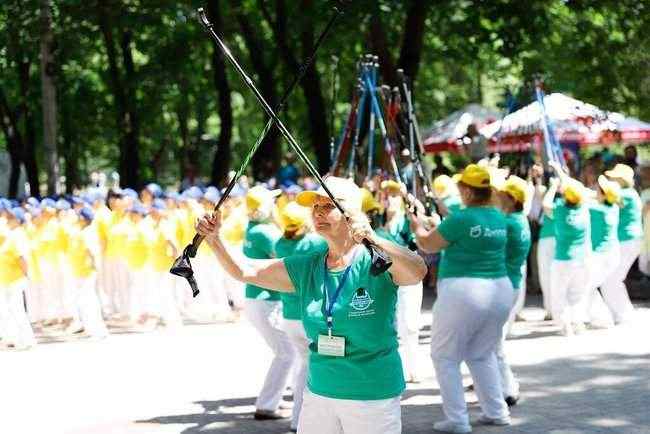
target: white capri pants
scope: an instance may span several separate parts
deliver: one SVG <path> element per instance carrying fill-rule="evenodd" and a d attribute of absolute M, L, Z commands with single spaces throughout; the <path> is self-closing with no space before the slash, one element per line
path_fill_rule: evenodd
<path fill-rule="evenodd" d="M 280 329 L 282 319 L 281 302 L 250 299 L 245 299 L 244 314 L 259 333 L 273 352 L 274 357 L 270 366 L 263 386 L 256 401 L 256 409 L 261 410 L 276 411 L 282 398 L 295 356 L 295 352 L 286 333 Z"/>
<path fill-rule="evenodd" d="M 402 362 L 405 379 L 407 381 L 418 378 L 417 351 L 419 343 L 420 317 L 423 294 L 423 284 L 421 282 L 415 285 L 400 286 L 398 290 L 397 309 L 397 316 L 396 314 L 399 348 L 399 352 Z"/>
<path fill-rule="evenodd" d="M 561 327 L 577 323 L 582 322 L 581 307 L 590 279 L 585 259 L 577 260 L 553 260 L 551 268 L 552 308 L 553 318 Z"/>
<path fill-rule="evenodd" d="M 611 273 L 601 287 L 604 300 L 606 304 L 612 313 L 615 323 L 620 323 L 626 321 L 633 312 L 633 307 L 624 281 L 632 265 L 639 255 L 641 248 L 641 239 L 631 240 L 620 242 L 620 261 L 614 272 Z"/>
<path fill-rule="evenodd" d="M 378 400 L 351 400 L 330 398 L 315 394 L 305 388 L 302 412 L 298 428 L 298 434 L 401 434 L 402 430 L 401 423 L 401 416 L 400 397 Z"/>
<path fill-rule="evenodd" d="M 469 425 L 469 418 L 464 393 L 460 364 L 465 361 L 470 371 L 481 407 L 485 416 L 496 419 L 508 416 L 509 412 L 504 400 L 496 356 L 497 346 L 502 337 L 503 329 L 513 303 L 513 290 L 509 279 L 506 277 L 497 279 L 469 278 L 444 278 L 439 281 L 438 296 L 433 311 L 431 354 L 443 402 L 443 409 L 447 420 L 459 425 Z"/>
<path fill-rule="evenodd" d="M 307 373 L 309 352 L 309 341 L 307 337 L 301 320 L 295 320 L 283 319 L 281 328 L 287 335 L 296 354 L 293 366 L 294 379 L 293 392 L 293 402 L 294 404 L 292 412 L 291 429 L 297 429 L 301 411 L 303 399 L 303 395 L 306 384 Z"/>
<path fill-rule="evenodd" d="M 537 245 L 537 261 L 539 281 L 543 299 L 543 307 L 546 312 L 552 312 L 551 287 L 551 264 L 554 257 L 556 242 L 554 237 L 540 238 Z"/>
<path fill-rule="evenodd" d="M 37 343 L 30 323 L 24 305 L 23 293 L 28 283 L 27 279 L 21 279 L 5 287 L 0 287 L 0 331 L 3 335 L 3 338 L 12 343 L 18 348 L 26 348 L 34 345 Z"/>

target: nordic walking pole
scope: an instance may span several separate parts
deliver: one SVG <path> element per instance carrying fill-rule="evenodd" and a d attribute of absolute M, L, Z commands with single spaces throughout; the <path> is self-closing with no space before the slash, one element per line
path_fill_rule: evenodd
<path fill-rule="evenodd" d="M 176 259 L 170 270 L 171 274 L 186 278 L 192 290 L 193 298 L 199 294 L 198 286 L 194 278 L 192 269 L 190 259 L 196 256 L 197 251 L 204 238 L 196 233 L 192 243 L 185 247 L 180 257 Z M 321 44 L 332 28 L 336 20 L 343 12 L 343 8 L 334 7 L 336 13 L 332 16 L 315 43 L 314 48 L 311 55 L 304 61 L 294 79 L 283 95 L 277 109 L 277 113 L 282 111 L 289 96 L 299 81 L 303 78 L 314 59 L 317 51 Z M 231 180 L 223 194 L 216 205 L 214 211 L 219 210 L 252 158 L 273 125 L 274 121 L 271 118 L 267 123 L 254 144 L 249 151 L 236 174 Z M 209 23 L 202 8 L 201 7 L 198 11 L 202 24 Z"/>
<path fill-rule="evenodd" d="M 349 218 L 349 214 L 335 198 L 314 166 L 299 145 L 296 140 L 284 124 L 278 117 L 261 93 L 256 87 L 253 81 L 246 73 L 231 53 L 229 49 L 216 33 L 212 25 L 205 14 L 203 9 L 199 9 L 199 16 L 206 29 L 215 41 L 227 59 L 239 74 L 247 86 L 253 93 L 260 104 L 268 116 L 272 118 L 277 127 L 292 149 L 303 162 L 312 176 L 317 179 L 330 199 L 343 215 Z M 374 275 L 380 274 L 388 269 L 393 263 L 386 254 L 368 240 L 364 238 L 363 243 L 370 253 L 372 262 L 370 272 Z"/>

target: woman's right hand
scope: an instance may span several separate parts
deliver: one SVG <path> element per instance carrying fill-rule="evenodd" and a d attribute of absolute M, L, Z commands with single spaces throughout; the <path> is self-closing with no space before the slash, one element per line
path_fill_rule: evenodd
<path fill-rule="evenodd" d="M 198 219 L 195 227 L 198 234 L 202 236 L 208 240 L 217 240 L 219 236 L 219 232 L 222 224 L 222 217 L 220 211 L 215 211 L 214 213 L 205 215 L 199 219 Z"/>

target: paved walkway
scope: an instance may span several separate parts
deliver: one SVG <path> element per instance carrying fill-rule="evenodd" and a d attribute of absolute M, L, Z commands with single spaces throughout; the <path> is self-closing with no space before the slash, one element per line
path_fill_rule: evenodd
<path fill-rule="evenodd" d="M 29 352 L 0 352 L 0 434 L 83 434 L 248 433 L 280 434 L 288 432 L 288 421 L 258 422 L 252 420 L 254 397 L 261 383 L 271 356 L 262 341 L 245 321 L 237 324 L 193 325 L 178 331 L 158 331 L 146 334 L 116 334 L 101 342 L 79 340 L 44 344 Z M 516 337 L 508 341 L 507 350 L 522 387 L 522 402 L 512 410 L 513 425 L 505 428 L 475 427 L 474 433 L 650 433 L 650 309 L 640 305 L 635 323 L 614 329 L 593 331 L 568 339 L 557 336 L 554 326 L 540 321 L 541 310 L 529 307 L 523 312 L 528 321 L 515 323 Z M 428 310 L 423 314 L 420 359 L 423 383 L 409 386 L 402 400 L 404 434 L 431 433 L 433 422 L 442 418 L 440 397 L 428 353 L 430 314 Z M 471 414 L 475 419 L 479 412 L 474 394 L 468 393 Z"/>

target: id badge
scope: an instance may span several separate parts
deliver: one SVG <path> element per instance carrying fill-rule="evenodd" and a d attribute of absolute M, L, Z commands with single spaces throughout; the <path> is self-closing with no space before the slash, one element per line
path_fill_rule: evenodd
<path fill-rule="evenodd" d="M 340 357 L 345 357 L 345 338 L 343 337 L 324 335 L 318 335 L 318 354 L 329 356 Z"/>

